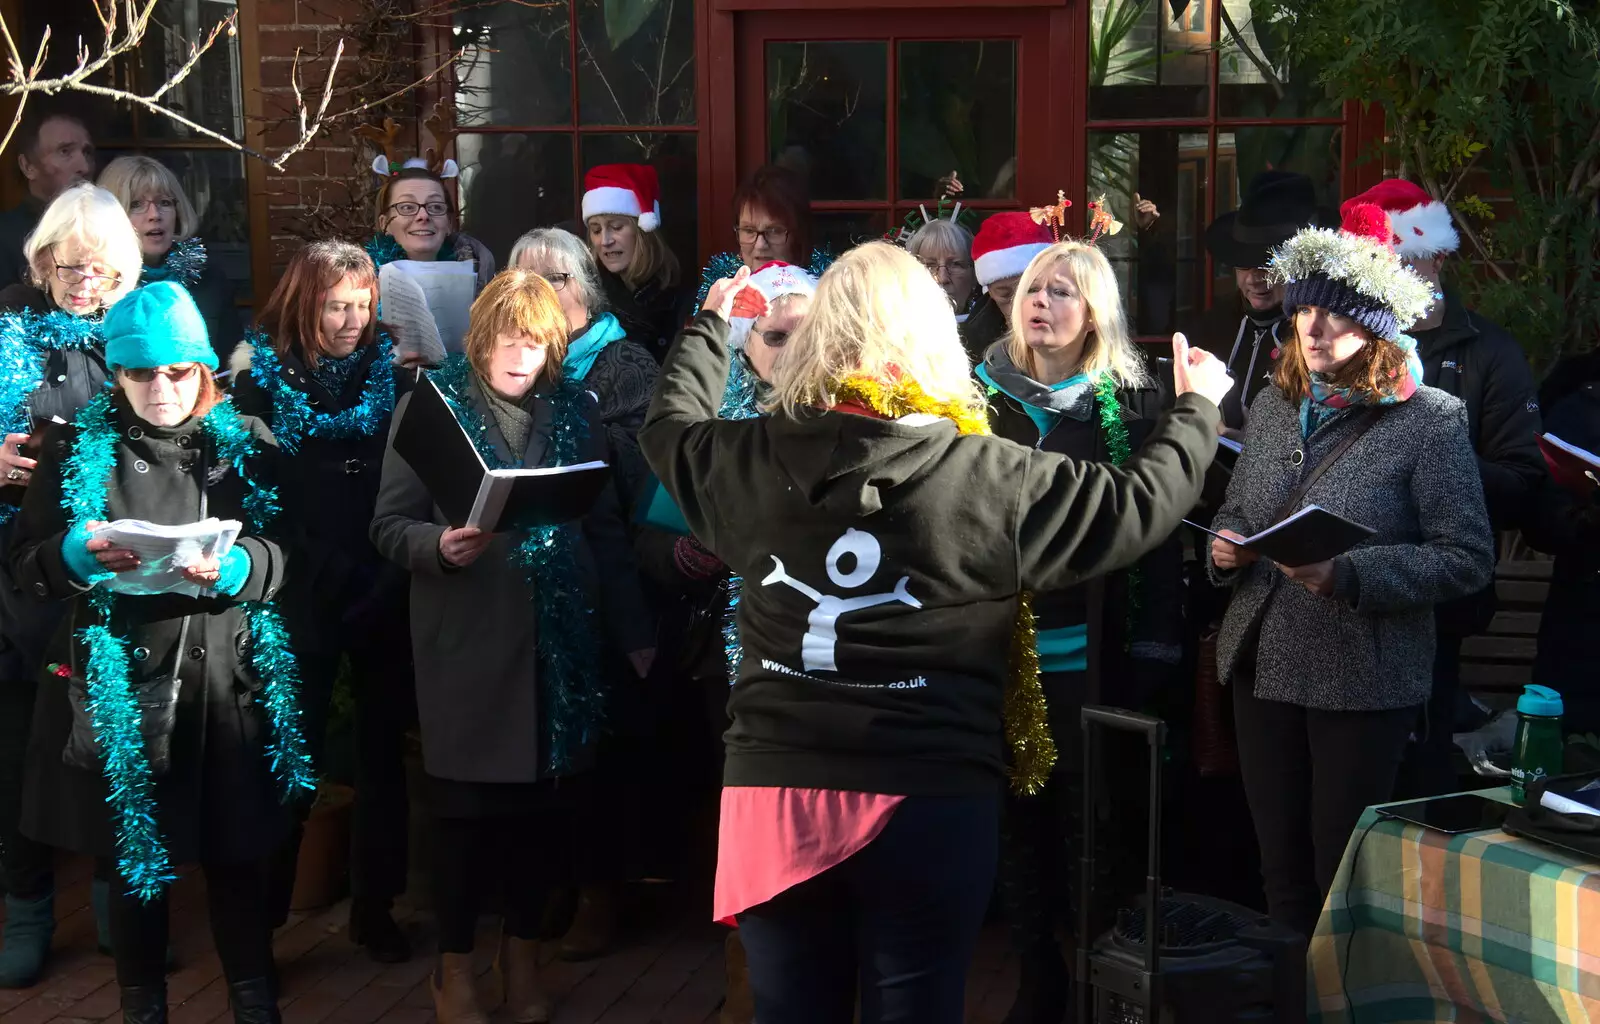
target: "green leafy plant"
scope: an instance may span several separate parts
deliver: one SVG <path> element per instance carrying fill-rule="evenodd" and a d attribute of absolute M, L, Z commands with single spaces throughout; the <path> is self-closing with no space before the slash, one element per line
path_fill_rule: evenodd
<path fill-rule="evenodd" d="M 1536 366 L 1592 346 L 1600 330 L 1600 11 L 1568 0 L 1339 0 L 1277 0 L 1289 53 L 1314 62 L 1335 98 L 1374 104 L 1384 112 L 1387 135 L 1380 156 L 1391 171 L 1419 182 L 1430 194 L 1452 205 L 1464 243 L 1455 269 L 1469 303 L 1503 324 L 1522 342 Z"/>

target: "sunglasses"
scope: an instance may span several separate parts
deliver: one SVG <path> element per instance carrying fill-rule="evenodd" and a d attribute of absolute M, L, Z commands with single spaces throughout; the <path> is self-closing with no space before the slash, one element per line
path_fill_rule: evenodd
<path fill-rule="evenodd" d="M 151 383 L 158 375 L 170 382 L 184 382 L 193 378 L 199 370 L 199 363 L 174 365 L 165 369 L 157 368 L 124 368 L 121 372 L 127 379 L 140 383 Z"/>

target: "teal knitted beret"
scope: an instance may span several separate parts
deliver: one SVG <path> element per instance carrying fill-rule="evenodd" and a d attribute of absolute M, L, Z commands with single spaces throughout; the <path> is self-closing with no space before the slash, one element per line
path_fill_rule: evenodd
<path fill-rule="evenodd" d="M 176 282 L 164 281 L 152 283 L 136 289 L 112 306 L 105 315 L 102 326 L 107 362 L 111 368 L 145 369 L 184 363 L 200 363 L 213 370 L 218 369 L 218 359 L 210 343 L 205 322 L 187 290 Z"/>

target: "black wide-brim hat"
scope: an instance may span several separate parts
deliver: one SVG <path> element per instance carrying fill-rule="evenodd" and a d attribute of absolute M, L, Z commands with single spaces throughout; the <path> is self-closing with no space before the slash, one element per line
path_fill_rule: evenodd
<path fill-rule="evenodd" d="M 1302 228 L 1309 226 L 1327 226 L 1330 215 L 1317 206 L 1314 185 L 1308 176 L 1294 172 L 1269 170 L 1256 175 L 1250 182 L 1237 210 L 1222 214 L 1206 229 L 1205 245 L 1217 261 L 1235 268 L 1265 267 L 1274 248 L 1284 243 Z"/>

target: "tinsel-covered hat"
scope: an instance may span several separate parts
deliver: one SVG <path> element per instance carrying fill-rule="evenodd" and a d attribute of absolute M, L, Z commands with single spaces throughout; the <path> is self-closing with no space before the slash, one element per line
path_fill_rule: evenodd
<path fill-rule="evenodd" d="M 1434 289 L 1425 280 L 1405 266 L 1392 247 L 1393 234 L 1387 214 L 1376 205 L 1361 203 L 1346 206 L 1340 229 L 1304 228 L 1273 252 L 1268 266 L 1274 282 L 1286 284 L 1282 308 L 1290 314 L 1300 306 L 1318 306 L 1356 321 L 1378 338 L 1397 342 L 1408 328 L 1427 313 Z"/>
<path fill-rule="evenodd" d="M 113 368 L 144 369 L 188 363 L 200 363 L 215 371 L 218 366 L 217 356 L 210 343 L 205 322 L 188 291 L 174 282 L 161 280 L 137 289 L 111 307 L 105 316 L 102 326 L 107 364 Z"/>
<path fill-rule="evenodd" d="M 974 240 L 972 251 L 975 273 L 979 283 L 985 290 L 994 282 L 1020 276 L 1034 257 L 1052 244 L 1054 240 L 1049 227 L 1034 220 L 1030 213 L 1023 211 L 1006 211 L 993 214 L 984 221 Z"/>
<path fill-rule="evenodd" d="M 1458 250 L 1460 242 L 1452 217 L 1445 203 L 1435 200 L 1422 187 L 1403 179 L 1385 179 L 1367 191 L 1345 202 L 1341 209 L 1341 214 L 1354 205 L 1368 203 L 1378 206 L 1387 213 L 1393 234 L 1392 245 L 1403 259 L 1425 259 Z"/>
<path fill-rule="evenodd" d="M 814 296 L 818 279 L 803 268 L 779 261 L 773 261 L 762 266 L 748 278 L 746 287 L 759 291 L 770 305 L 783 295 Z M 736 317 L 730 322 L 729 343 L 734 350 L 741 350 L 747 342 L 755 318 Z"/>
<path fill-rule="evenodd" d="M 596 215 L 622 215 L 636 218 L 641 231 L 652 232 L 660 226 L 659 182 L 656 170 L 652 166 L 639 164 L 612 164 L 593 167 L 585 175 L 581 209 L 584 221 Z"/>

